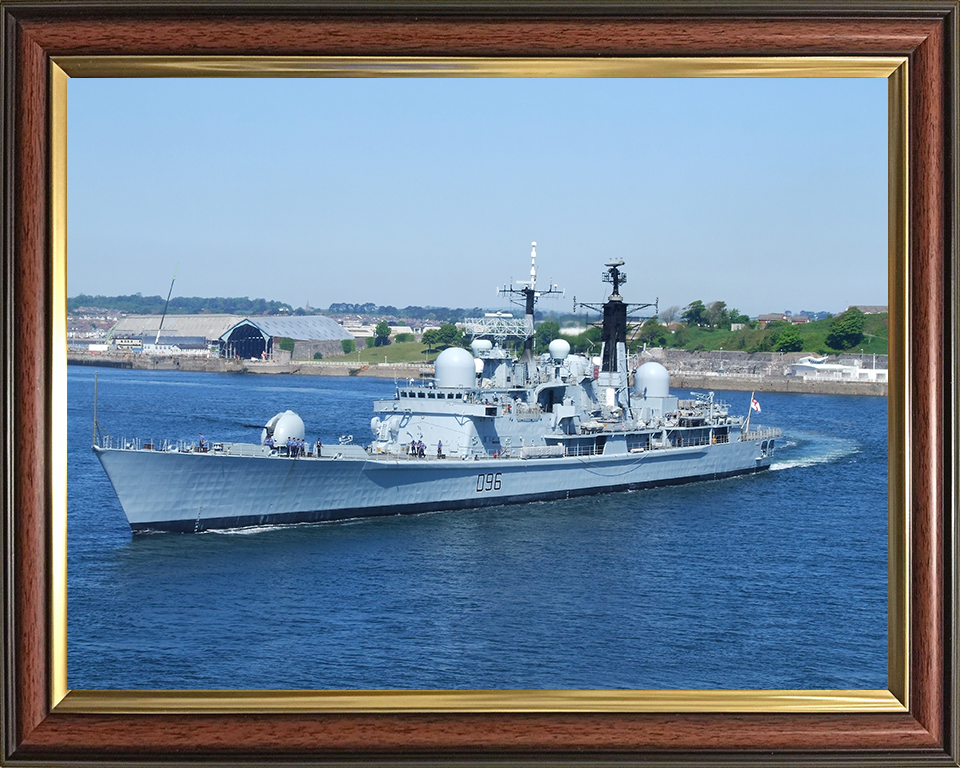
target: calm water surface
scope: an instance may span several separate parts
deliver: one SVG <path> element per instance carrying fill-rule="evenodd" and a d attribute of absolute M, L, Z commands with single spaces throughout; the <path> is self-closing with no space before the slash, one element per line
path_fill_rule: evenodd
<path fill-rule="evenodd" d="M 887 533 L 887 398 L 762 393 L 759 423 L 784 429 L 773 470 L 758 476 L 590 498 L 391 518 L 200 534 L 158 534 L 133 537 L 107 479 L 91 451 L 94 368 L 69 367 L 68 527 L 68 685 L 80 689 L 886 689 Z M 393 395 L 394 382 L 370 379 L 99 370 L 99 420 L 116 437 L 258 440 L 260 424 L 287 407 L 302 415 L 310 438 L 332 444 L 345 432 L 366 443 L 374 398 Z M 744 414 L 750 393 L 721 393 Z"/>

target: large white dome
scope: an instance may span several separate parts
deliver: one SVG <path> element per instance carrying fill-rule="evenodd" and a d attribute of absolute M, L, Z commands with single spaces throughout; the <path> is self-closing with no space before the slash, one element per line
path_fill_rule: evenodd
<path fill-rule="evenodd" d="M 548 350 L 552 359 L 557 360 L 563 360 L 569 355 L 571 347 L 569 343 L 564 339 L 555 339 L 549 343 Z"/>
<path fill-rule="evenodd" d="M 635 375 L 634 392 L 638 397 L 657 398 L 669 396 L 669 373 L 663 365 L 654 361 L 650 361 L 640 366 Z"/>
<path fill-rule="evenodd" d="M 470 352 L 462 348 L 452 347 L 440 353 L 435 362 L 435 376 L 436 386 L 440 388 L 474 388 L 476 381 L 476 369 L 474 359 Z"/>

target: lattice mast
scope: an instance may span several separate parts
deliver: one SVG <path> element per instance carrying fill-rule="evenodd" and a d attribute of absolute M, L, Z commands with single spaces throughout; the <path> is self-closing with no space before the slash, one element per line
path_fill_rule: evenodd
<path fill-rule="evenodd" d="M 530 277 L 529 281 L 517 281 L 516 285 L 525 287 L 504 286 L 498 290 L 498 295 L 510 297 L 519 297 L 509 299 L 514 303 L 524 307 L 525 313 L 524 319 L 525 329 L 524 348 L 520 360 L 525 362 L 533 363 L 533 339 L 535 334 L 534 323 L 534 310 L 536 302 L 540 297 L 561 295 L 565 293 L 555 284 L 550 284 L 546 290 L 538 290 L 536 286 L 537 277 L 536 256 L 536 242 L 532 242 Z"/>

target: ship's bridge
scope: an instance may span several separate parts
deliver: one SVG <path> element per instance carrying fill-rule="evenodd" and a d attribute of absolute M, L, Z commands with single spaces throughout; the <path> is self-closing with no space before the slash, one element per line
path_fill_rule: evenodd
<path fill-rule="evenodd" d="M 397 393 L 397 398 L 403 400 L 409 401 L 414 400 L 424 401 L 429 400 L 464 400 L 466 392 L 461 391 L 439 390 L 434 388 L 420 387 L 399 387 Z"/>
<path fill-rule="evenodd" d="M 508 404 L 512 404 L 512 399 L 496 396 L 484 397 L 473 391 L 447 390 L 425 387 L 399 387 L 393 399 L 375 401 L 374 410 L 376 414 L 407 413 L 457 415 L 475 417 L 495 417 Z"/>

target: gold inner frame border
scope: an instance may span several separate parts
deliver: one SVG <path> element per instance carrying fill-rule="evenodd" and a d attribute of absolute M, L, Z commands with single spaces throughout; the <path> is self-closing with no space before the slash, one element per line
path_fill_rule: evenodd
<path fill-rule="evenodd" d="M 908 62 L 906 57 L 749 57 L 561 59 L 420 57 L 296 57 L 60 56 L 51 58 L 50 98 L 50 203 L 52 360 L 48 361 L 51 378 L 51 475 L 50 702 L 55 713 L 137 714 L 156 713 L 476 713 L 483 712 L 528 713 L 860 713 L 907 712 L 909 685 L 910 479 L 909 464 L 909 335 L 908 123 Z M 885 78 L 888 82 L 888 285 L 890 330 L 888 520 L 888 691 L 805 690 L 529 691 L 70 691 L 67 686 L 66 364 L 67 224 L 67 83 L 71 77 L 145 78 L 256 77 L 473 77 L 580 78 L 627 77 L 644 78 Z"/>

